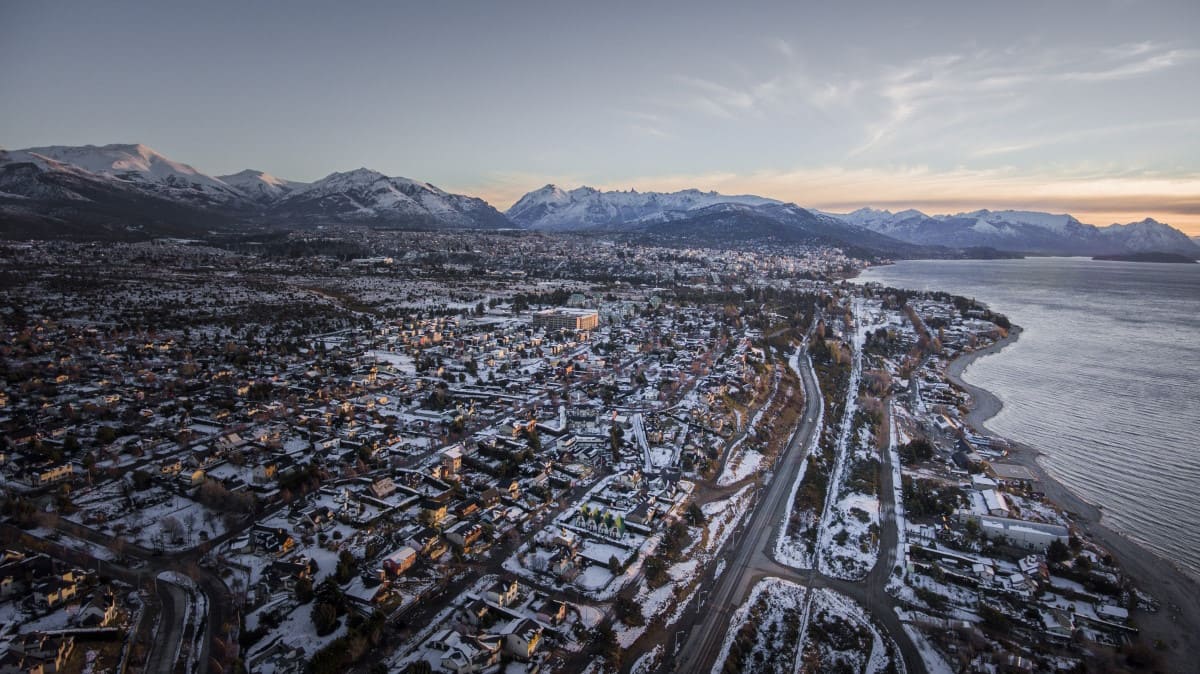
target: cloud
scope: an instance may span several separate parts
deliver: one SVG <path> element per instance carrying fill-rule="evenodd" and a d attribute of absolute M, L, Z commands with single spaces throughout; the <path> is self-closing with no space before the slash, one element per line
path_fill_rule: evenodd
<path fill-rule="evenodd" d="M 789 42 L 781 38 L 777 38 L 770 41 L 770 46 L 780 55 L 789 60 L 795 58 L 795 51 Z"/>
<path fill-rule="evenodd" d="M 1138 133 L 1152 130 L 1171 129 L 1200 129 L 1200 118 L 1151 121 L 1083 129 L 1025 138 L 1021 140 L 984 146 L 976 150 L 972 155 L 978 157 L 987 157 L 1015 153 L 1045 147 L 1072 143 L 1115 135 Z"/>
<path fill-rule="evenodd" d="M 1154 52 L 1154 48 L 1139 44 L 1139 48 L 1145 47 L 1146 51 L 1130 51 L 1127 56 L 1116 56 L 1117 62 L 1101 68 L 1072 72 L 1061 73 L 1058 77 L 1063 80 L 1085 82 L 1102 82 L 1136 77 L 1153 73 L 1173 67 L 1200 57 L 1200 50 L 1188 49 L 1176 49 Z M 1132 59 L 1128 56 L 1144 56 L 1144 58 Z"/>
<path fill-rule="evenodd" d="M 863 126 L 863 141 L 848 152 L 851 157 L 862 155 L 908 134 L 930 134 L 937 129 L 946 127 L 947 111 L 969 111 L 979 119 L 996 118 L 996 104 L 1007 101 L 1009 105 L 1033 105 L 1035 91 L 1052 91 L 1052 87 L 1068 81 L 1085 85 L 1141 77 L 1200 59 L 1200 50 L 1175 48 L 1155 43 L 1144 42 L 1113 48 L 1065 48 L 1005 50 L 982 49 L 926 56 L 876 74 L 861 90 L 876 100 L 884 102 L 882 115 L 876 115 Z M 1042 145 L 1036 141 L 1021 141 L 996 147 L 999 154 Z"/>

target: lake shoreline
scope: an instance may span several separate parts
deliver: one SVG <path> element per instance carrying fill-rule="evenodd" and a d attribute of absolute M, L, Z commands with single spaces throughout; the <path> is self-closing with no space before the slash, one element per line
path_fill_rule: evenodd
<path fill-rule="evenodd" d="M 1143 631 L 1164 641 L 1166 649 L 1159 652 L 1167 662 L 1170 671 L 1185 671 L 1195 664 L 1195 654 L 1200 652 L 1200 583 L 1169 560 L 1102 522 L 1102 507 L 1086 501 L 1049 474 L 1037 459 L 1044 453 L 1031 446 L 1014 441 L 988 429 L 985 423 L 1000 412 L 1004 404 L 992 392 L 964 381 L 961 376 L 971 364 L 980 358 L 998 353 L 1018 340 L 1023 330 L 1015 325 L 1006 337 L 984 348 L 960 355 L 952 360 L 945 369 L 947 378 L 970 395 L 972 405 L 964 422 L 978 433 L 1005 439 L 1014 449 L 1009 455 L 1008 460 L 1026 467 L 1034 473 L 1047 500 L 1065 510 L 1085 537 L 1109 551 L 1123 571 L 1133 580 L 1135 585 L 1162 604 L 1158 612 L 1150 613 L 1139 609 L 1132 614 Z"/>

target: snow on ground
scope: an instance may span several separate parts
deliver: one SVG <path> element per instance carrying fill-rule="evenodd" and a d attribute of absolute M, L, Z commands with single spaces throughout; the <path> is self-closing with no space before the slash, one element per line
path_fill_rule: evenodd
<path fill-rule="evenodd" d="M 831 473 L 830 488 L 818 531 L 817 548 L 821 551 L 818 561 L 820 571 L 830 576 L 854 580 L 864 578 L 878 560 L 879 501 L 877 494 L 864 494 L 847 491 L 847 481 L 856 463 L 870 460 L 873 456 L 871 434 L 865 429 L 856 435 L 854 431 L 854 419 L 858 409 L 858 392 L 862 376 L 862 351 L 867 333 L 882 324 L 877 313 L 872 314 L 875 320 L 867 322 L 865 302 L 857 298 L 852 303 L 856 326 L 853 335 L 853 354 L 846 408 L 837 440 L 834 466 Z"/>
<path fill-rule="evenodd" d="M 499 578 L 495 575 L 483 575 L 474 584 L 460 592 L 457 599 L 442 610 L 410 639 L 395 650 L 393 655 L 387 663 L 389 671 L 401 672 L 406 670 L 408 666 L 418 660 L 423 659 L 426 651 L 424 644 L 435 632 L 448 626 L 455 611 L 459 609 L 461 600 L 469 595 L 482 596 L 486 588 L 496 582 Z"/>
<path fill-rule="evenodd" d="M 812 559 L 805 542 L 798 536 L 788 534 L 788 525 L 789 519 L 785 518 L 781 526 L 780 533 L 775 539 L 774 559 L 780 563 L 795 568 L 805 569 L 812 568 Z M 794 510 L 797 492 L 805 477 L 809 458 L 816 449 L 819 442 L 820 431 L 813 434 L 808 445 L 804 450 L 805 457 L 798 471 L 789 497 L 787 511 L 790 515 Z M 820 429 L 824 423 L 824 399 L 822 395 L 817 395 L 818 411 L 815 428 Z M 799 377 L 804 378 L 800 370 L 799 349 L 789 358 L 789 364 Z M 815 382 L 817 378 L 810 357 L 806 356 L 804 364 L 808 369 Z"/>
<path fill-rule="evenodd" d="M 415 361 L 411 356 L 382 350 L 374 350 L 370 352 L 378 362 L 386 363 L 394 368 L 398 373 L 412 376 L 416 375 Z"/>
<path fill-rule="evenodd" d="M 160 548 L 170 551 L 190 549 L 209 539 L 218 537 L 226 532 L 224 517 L 187 497 L 170 492 L 158 485 L 133 495 L 136 507 L 131 508 L 122 491 L 122 481 L 115 482 L 93 491 L 75 500 L 80 509 L 67 518 L 111 536 L 122 536 L 146 548 Z M 102 523 L 96 524 L 83 521 L 88 517 L 103 517 Z"/>
<path fill-rule="evenodd" d="M 877 627 L 863 608 L 851 599 L 832 590 L 820 588 L 813 590 L 809 624 L 806 634 L 805 651 L 816 647 L 820 652 L 819 661 L 828 667 L 835 668 L 834 662 L 845 666 L 846 670 L 875 674 L 887 671 L 892 664 L 898 672 L 904 673 L 904 663 L 894 642 Z M 853 647 L 837 648 L 835 644 L 845 645 L 854 641 L 859 642 Z M 828 635 L 837 635 L 832 640 Z"/>
<path fill-rule="evenodd" d="M 799 638 L 799 622 L 804 609 L 807 591 L 805 587 L 779 578 L 767 577 L 757 583 L 746 600 L 733 615 L 719 654 L 713 665 L 712 674 L 722 673 L 743 628 L 753 630 L 753 641 L 750 649 L 733 654 L 740 661 L 737 670 L 747 672 L 776 671 L 775 665 L 785 665 L 785 671 L 790 671 L 797 658 L 796 645 Z M 786 648 L 790 637 L 791 649 Z"/>
<path fill-rule="evenodd" d="M 728 450 L 729 454 L 723 471 L 717 481 L 717 486 L 726 486 L 734 484 L 756 473 L 762 465 L 764 458 L 756 446 L 748 446 L 745 441 L 756 431 L 763 418 L 775 399 L 782 376 L 777 368 L 772 379 L 772 388 L 769 395 L 753 417 L 744 433 Z M 796 358 L 795 353 L 792 358 Z"/>
<path fill-rule="evenodd" d="M 912 621 L 913 617 L 920 616 L 897 608 L 896 611 L 902 621 L 904 629 L 919 652 L 926 671 L 930 674 L 953 674 L 955 670 L 947 663 L 943 657 L 929 641 L 921 630 Z"/>
<path fill-rule="evenodd" d="M 765 459 L 763 454 L 753 448 L 747 448 L 735 458 L 731 458 L 717 481 L 717 486 L 726 486 L 735 484 L 759 472 Z"/>
<path fill-rule="evenodd" d="M 654 664 L 662 654 L 662 645 L 657 645 L 651 650 L 641 656 L 631 665 L 630 674 L 649 674 L 653 669 Z"/>
<path fill-rule="evenodd" d="M 720 548 L 731 533 L 736 525 L 744 519 L 749 505 L 750 495 L 753 485 L 746 485 L 727 499 L 711 502 L 702 506 L 702 511 L 707 519 L 707 540 L 706 551 L 711 552 Z"/>

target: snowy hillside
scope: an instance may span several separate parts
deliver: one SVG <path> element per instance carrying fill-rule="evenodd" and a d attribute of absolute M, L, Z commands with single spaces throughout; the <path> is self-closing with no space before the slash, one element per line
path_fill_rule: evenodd
<path fill-rule="evenodd" d="M 329 220 L 368 221 L 405 226 L 444 226 L 460 228 L 500 228 L 512 226 L 505 217 L 481 199 L 448 193 L 430 184 L 401 177 L 389 177 L 372 170 L 361 168 L 354 171 L 334 173 L 309 185 L 296 189 L 270 207 L 270 216 L 317 221 Z"/>
<path fill-rule="evenodd" d="M 201 203 L 226 204 L 242 199 L 241 193 L 219 179 L 200 172 L 186 164 L 173 161 L 143 144 L 112 144 L 101 146 L 46 146 L 8 152 L 5 160 L 9 162 L 30 162 L 44 171 L 66 171 L 81 170 L 96 176 L 116 181 L 126 187 L 130 187 L 161 196 Z"/>
<path fill-rule="evenodd" d="M 692 189 L 670 193 L 626 191 L 603 191 L 584 186 L 566 192 L 554 185 L 547 185 L 523 196 L 505 213 L 513 222 L 530 228 L 556 230 L 576 230 L 617 227 L 640 221 L 664 220 L 671 219 L 667 214 L 693 211 L 724 203 L 733 203 L 754 206 L 779 203 L 775 200 L 751 195 L 724 195 Z"/>
<path fill-rule="evenodd" d="M 350 223 L 423 228 L 502 228 L 512 224 L 501 214 L 481 199 L 448 193 L 430 184 L 405 178 L 391 177 L 366 169 L 332 174 L 312 184 L 297 183 L 255 169 L 216 177 L 169 158 L 142 144 L 95 146 L 50 146 L 0 152 L 0 224 L 13 232 L 68 232 L 73 236 L 87 236 L 91 226 L 106 238 L 120 230 L 136 237 L 138 232 L 179 233 L 243 223 L 273 226 Z"/>
<path fill-rule="evenodd" d="M 259 203 L 270 203 L 278 200 L 296 190 L 304 187 L 308 184 L 282 179 L 262 171 L 248 169 L 237 173 L 218 177 L 221 181 L 237 190 L 246 197 Z"/>
<path fill-rule="evenodd" d="M 1118 243 L 1125 252 L 1176 252 L 1200 254 L 1200 246 L 1186 235 L 1170 226 L 1150 218 L 1138 222 L 1125 224 L 1114 224 L 1099 230 L 1103 237 Z"/>
<path fill-rule="evenodd" d="M 1009 210 L 994 211 L 982 210 L 959 214 L 930 216 L 915 210 L 896 212 L 865 208 L 834 217 L 910 243 L 961 248 L 983 247 L 1016 252 L 1082 255 L 1155 251 L 1198 255 L 1200 251 L 1184 234 L 1167 225 L 1148 219 L 1139 223 L 1098 228 L 1081 222 L 1071 215 Z"/>

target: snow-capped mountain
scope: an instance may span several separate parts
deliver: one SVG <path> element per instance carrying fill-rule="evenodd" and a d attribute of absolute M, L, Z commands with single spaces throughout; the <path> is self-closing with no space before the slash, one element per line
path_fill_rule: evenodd
<path fill-rule="evenodd" d="M 312 184 L 289 181 L 260 171 L 250 170 L 219 177 L 209 175 L 139 144 L 76 147 L 52 146 L 0 152 L 0 232 L 47 236 L 87 236 L 91 226 L 102 236 L 142 236 L 189 233 L 241 223 L 270 226 L 353 223 L 420 228 L 492 228 L 513 226 L 502 214 L 480 199 L 445 192 L 429 184 L 405 178 L 392 178 L 367 169 L 333 174 Z"/>
<path fill-rule="evenodd" d="M 506 211 L 506 215 L 515 223 L 531 228 L 562 231 L 613 228 L 617 228 L 641 221 L 669 218 L 667 214 L 688 212 L 720 204 L 730 203 L 756 206 L 779 203 L 775 200 L 751 195 L 724 195 L 692 189 L 670 193 L 626 191 L 602 191 L 586 186 L 567 191 L 551 184 L 526 194 Z"/>
<path fill-rule="evenodd" d="M 277 218 L 298 219 L 315 222 L 331 221 L 358 221 L 420 227 L 437 226 L 459 228 L 501 228 L 513 226 L 502 214 L 481 199 L 448 193 L 430 184 L 401 177 L 389 177 L 372 170 L 362 168 L 348 172 L 334 173 L 309 185 L 296 189 L 273 204 L 270 209 L 270 217 Z"/>
<path fill-rule="evenodd" d="M 7 153 L 6 161 L 31 163 L 45 171 L 81 170 L 154 195 L 206 205 L 231 204 L 244 198 L 239 191 L 218 179 L 200 172 L 189 165 L 171 160 L 150 148 L 140 144 L 113 144 L 101 146 L 88 145 L 79 147 L 61 146 L 36 147 Z"/>
<path fill-rule="evenodd" d="M 1165 224 L 1151 218 L 1147 218 L 1139 222 L 1124 224 L 1115 224 L 1098 229 L 1104 239 L 1115 242 L 1124 252 L 1165 252 L 1200 253 L 1200 246 L 1185 234 Z"/>
<path fill-rule="evenodd" d="M 949 215 L 930 216 L 915 210 L 896 212 L 864 208 L 847 214 L 834 216 L 848 223 L 860 225 L 879 233 L 912 243 L 963 248 L 983 247 L 1015 252 L 1084 255 L 1155 251 L 1200 255 L 1200 250 L 1179 231 L 1149 219 L 1143 222 L 1099 228 L 1082 222 L 1070 215 L 1010 210 L 993 211 L 985 210 Z"/>
<path fill-rule="evenodd" d="M 308 183 L 301 183 L 282 179 L 262 171 L 248 169 L 237 173 L 218 177 L 221 181 L 239 191 L 243 196 L 259 203 L 268 204 L 276 201 L 296 190 L 305 187 Z"/>

